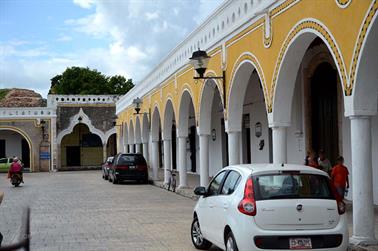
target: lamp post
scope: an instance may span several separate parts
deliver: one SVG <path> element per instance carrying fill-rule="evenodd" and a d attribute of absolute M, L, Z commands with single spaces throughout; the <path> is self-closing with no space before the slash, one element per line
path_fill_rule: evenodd
<path fill-rule="evenodd" d="M 197 80 L 200 79 L 206 80 L 207 79 L 217 79 L 222 80 L 223 88 L 223 107 L 225 110 L 226 106 L 226 90 L 225 85 L 226 81 L 225 76 L 225 71 L 222 71 L 222 76 L 211 76 L 207 77 L 203 75 L 205 74 L 207 67 L 208 63 L 211 57 L 207 55 L 206 51 L 203 51 L 199 49 L 199 50 L 193 52 L 192 56 L 193 57 L 189 58 L 191 63 L 196 71 L 198 75 L 199 76 L 195 76 L 192 78 Z"/>

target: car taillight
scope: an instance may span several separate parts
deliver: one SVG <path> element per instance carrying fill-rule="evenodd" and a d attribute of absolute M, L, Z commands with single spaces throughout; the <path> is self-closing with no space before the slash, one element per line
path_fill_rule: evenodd
<path fill-rule="evenodd" d="M 242 200 L 240 202 L 238 206 L 238 210 L 242 213 L 251 216 L 255 216 L 257 211 L 256 206 L 256 202 L 254 196 L 253 181 L 251 176 L 247 181 L 245 187 L 244 192 L 244 196 Z"/>
<path fill-rule="evenodd" d="M 333 194 L 336 200 L 337 204 L 338 211 L 339 215 L 340 215 L 344 214 L 346 210 L 346 206 L 344 202 L 343 203 L 343 199 L 342 196 L 340 196 L 336 189 L 336 188 L 330 180 L 330 186 Z"/>

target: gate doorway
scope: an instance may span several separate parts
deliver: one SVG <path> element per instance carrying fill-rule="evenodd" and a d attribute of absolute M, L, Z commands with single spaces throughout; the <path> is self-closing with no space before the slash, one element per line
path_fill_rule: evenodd
<path fill-rule="evenodd" d="M 67 166 L 80 166 L 81 164 L 80 147 L 81 146 L 67 146 L 66 149 L 66 156 L 70 156 L 67 159 Z"/>
<path fill-rule="evenodd" d="M 339 116 L 338 107 L 338 92 L 337 73 L 329 63 L 322 63 L 317 66 L 311 79 L 310 94 L 310 113 L 311 127 L 310 138 L 311 136 L 310 145 L 311 149 L 318 154 L 320 150 L 324 150 L 331 163 L 335 163 L 336 158 L 339 154 L 339 127 L 338 120 Z"/>

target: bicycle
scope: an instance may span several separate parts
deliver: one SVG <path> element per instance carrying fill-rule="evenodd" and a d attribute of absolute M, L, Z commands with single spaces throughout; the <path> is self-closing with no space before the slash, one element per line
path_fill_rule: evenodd
<path fill-rule="evenodd" d="M 172 186 L 172 192 L 175 192 L 176 190 L 176 171 L 174 170 L 167 170 L 170 172 L 170 176 L 168 180 L 167 189 L 169 192 L 171 188 Z"/>

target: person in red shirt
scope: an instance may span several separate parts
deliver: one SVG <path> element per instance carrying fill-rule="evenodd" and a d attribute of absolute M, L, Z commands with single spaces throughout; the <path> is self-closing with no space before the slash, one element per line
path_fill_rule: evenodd
<path fill-rule="evenodd" d="M 349 173 L 347 167 L 344 166 L 344 159 L 341 155 L 336 159 L 337 163 L 332 169 L 331 176 L 332 182 L 337 192 L 341 198 L 344 198 L 345 190 L 349 188 L 349 179 L 348 177 Z"/>
<path fill-rule="evenodd" d="M 8 178 L 11 178 L 13 174 L 17 173 L 21 175 L 22 183 L 23 183 L 22 166 L 19 161 L 17 157 L 13 158 L 13 161 L 8 172 Z"/>
<path fill-rule="evenodd" d="M 307 158 L 306 165 L 311 167 L 319 169 L 319 165 L 316 156 L 315 158 L 315 154 L 314 152 L 310 152 Z"/>

